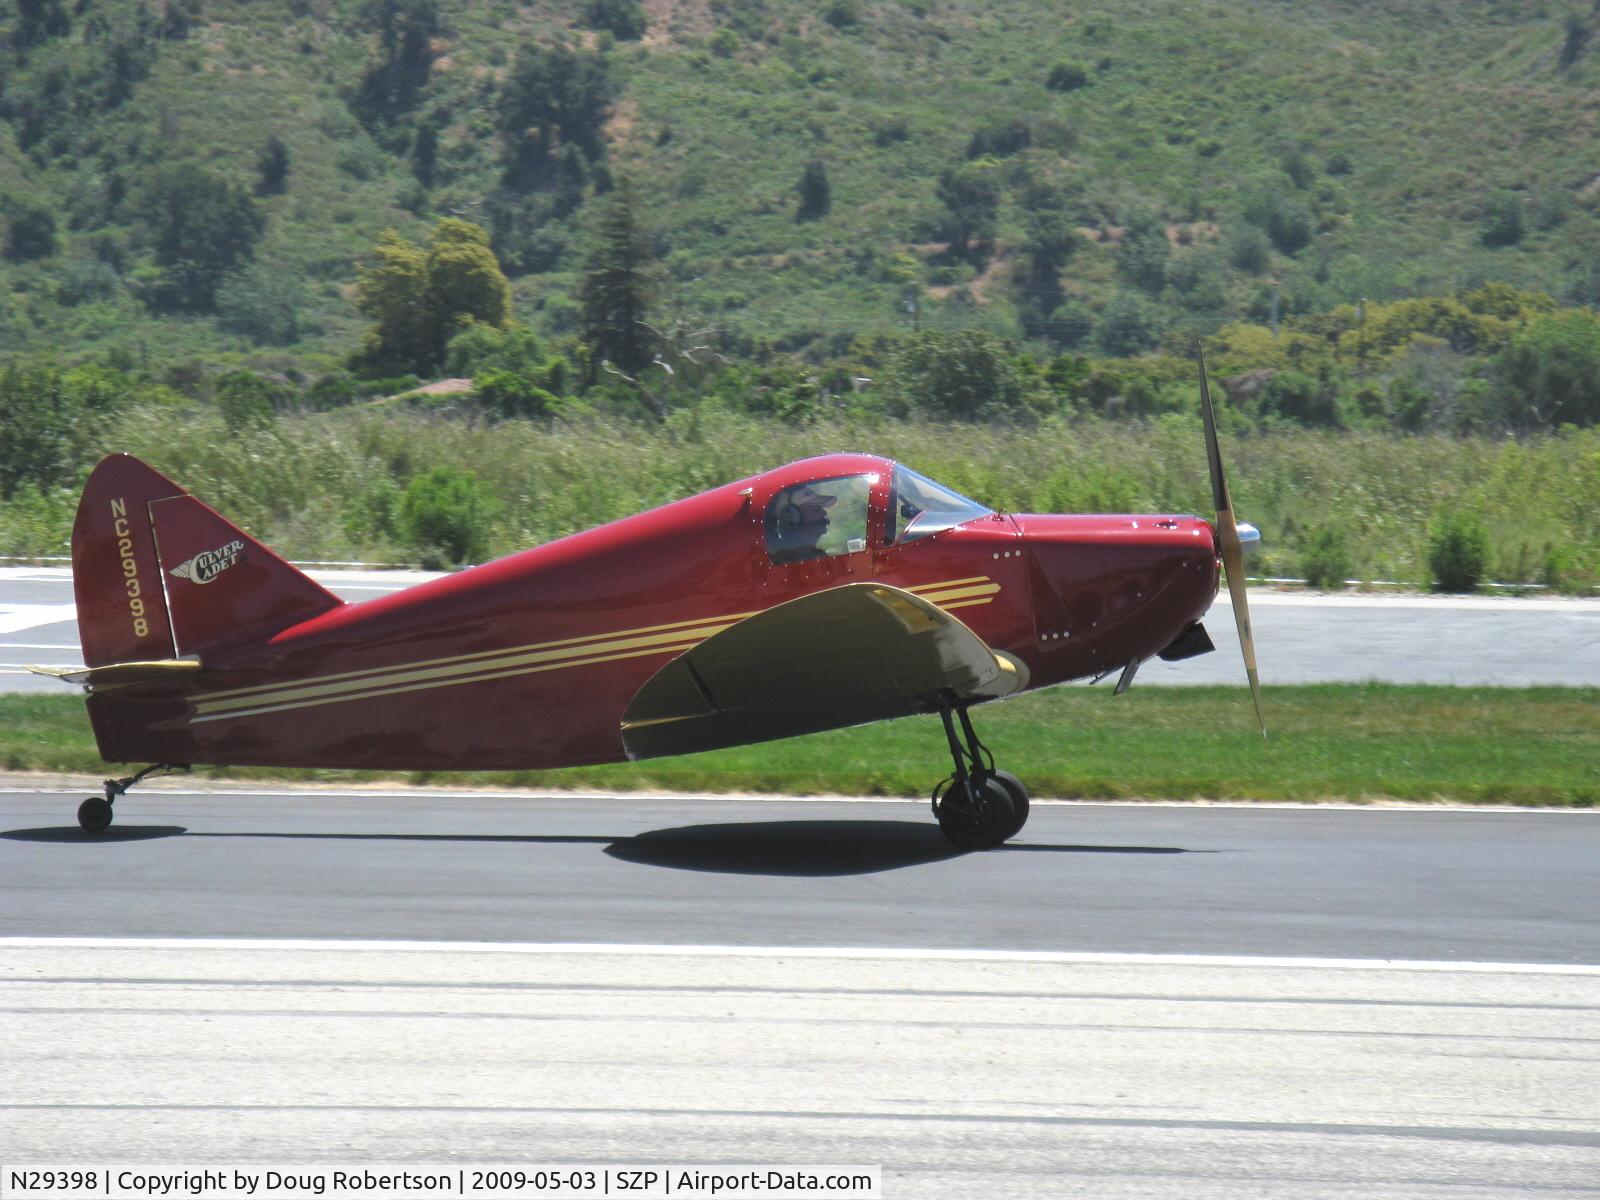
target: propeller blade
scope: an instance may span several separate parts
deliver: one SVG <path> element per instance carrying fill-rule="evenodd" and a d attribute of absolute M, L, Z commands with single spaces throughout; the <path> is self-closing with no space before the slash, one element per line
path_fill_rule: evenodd
<path fill-rule="evenodd" d="M 1241 539 L 1233 512 L 1219 448 L 1214 410 L 1209 391 L 1202 347 L 1197 342 L 1196 349 L 1199 366 L 1201 404 L 1213 498 L 1217 513 L 1216 525 L 1219 544 L 1241 648 L 1258 724 L 1264 740 L 1267 736 L 1261 703 L 1260 688 L 1245 585 Z"/>

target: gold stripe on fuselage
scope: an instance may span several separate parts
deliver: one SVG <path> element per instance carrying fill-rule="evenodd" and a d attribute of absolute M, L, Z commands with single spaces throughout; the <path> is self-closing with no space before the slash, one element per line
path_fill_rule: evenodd
<path fill-rule="evenodd" d="M 641 627 L 606 634 L 562 639 L 501 649 L 194 695 L 194 724 L 404 693 L 666 653 L 682 653 L 757 612 L 748 612 Z M 988 604 L 1002 589 L 985 575 L 916 586 L 904 589 L 947 610 Z"/>

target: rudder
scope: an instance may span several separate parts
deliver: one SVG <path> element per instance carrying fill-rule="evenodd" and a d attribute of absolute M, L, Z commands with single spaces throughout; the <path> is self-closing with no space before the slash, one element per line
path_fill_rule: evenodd
<path fill-rule="evenodd" d="M 73 575 L 81 644 L 86 666 L 178 658 L 256 632 L 266 633 L 341 605 L 342 601 L 159 473 L 131 455 L 117 454 L 102 460 L 91 473 L 80 502 L 72 538 Z"/>

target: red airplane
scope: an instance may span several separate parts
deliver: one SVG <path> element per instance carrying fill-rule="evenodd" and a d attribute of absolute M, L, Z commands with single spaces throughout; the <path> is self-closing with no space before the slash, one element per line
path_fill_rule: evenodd
<path fill-rule="evenodd" d="M 934 792 L 934 812 L 946 836 L 966 849 L 998 846 L 1027 820 L 1028 794 L 1016 776 L 997 768 L 968 719 L 969 706 L 1076 679 L 1120 673 L 1119 694 L 1147 658 L 1181 659 L 1213 649 L 1202 624 L 1225 562 L 1258 718 L 1259 694 L 1240 566 L 1241 534 L 1233 521 L 1202 364 L 1202 405 L 1218 523 L 1181 515 L 1014 515 L 997 513 L 887 458 L 851 452 L 811 458 L 371 601 L 348 605 L 143 462 L 122 453 L 101 460 L 85 486 L 71 540 L 75 591 L 85 669 L 37 668 L 83 686 L 101 757 L 156 764 L 82 802 L 77 818 L 90 833 L 110 827 L 113 801 L 149 774 L 198 764 L 417 770 L 553 768 L 702 751 L 935 710 L 941 715 L 955 770 Z"/>

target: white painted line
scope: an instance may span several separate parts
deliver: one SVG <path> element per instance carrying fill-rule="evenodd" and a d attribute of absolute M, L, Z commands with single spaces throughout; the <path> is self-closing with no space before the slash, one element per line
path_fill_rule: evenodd
<path fill-rule="evenodd" d="M 635 944 L 471 942 L 351 939 L 0 937 L 0 949 L 105 949 L 303 952 L 458 953 L 507 954 L 546 956 L 607 956 L 784 958 L 901 961 L 1004 962 L 1070 965 L 1246 967 L 1527 975 L 1600 976 L 1600 965 L 1424 960 L 1345 959 L 1320 957 L 1157 954 L 983 949 Z"/>

